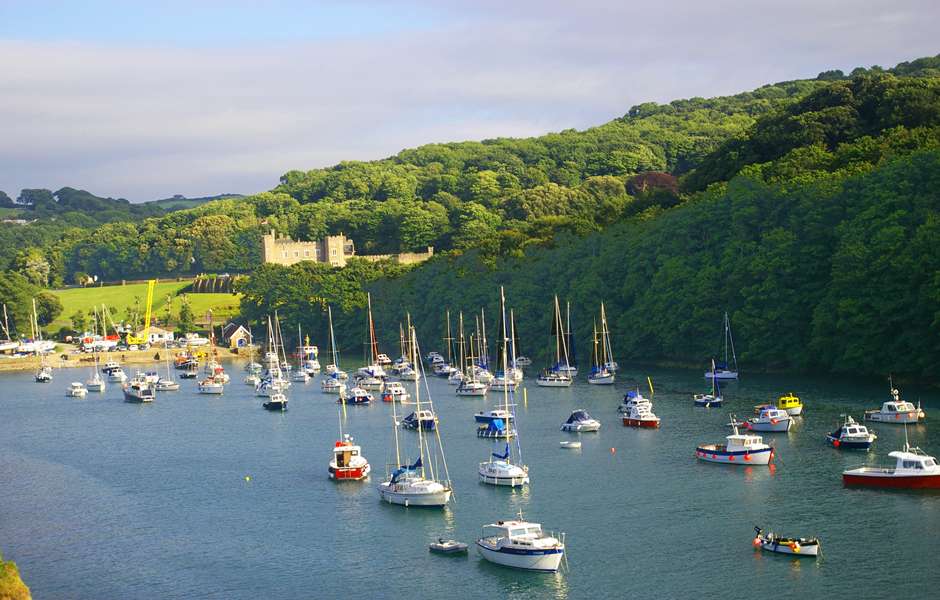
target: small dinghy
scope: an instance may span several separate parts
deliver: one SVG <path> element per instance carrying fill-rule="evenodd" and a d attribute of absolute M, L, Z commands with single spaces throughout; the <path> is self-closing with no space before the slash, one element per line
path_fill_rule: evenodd
<path fill-rule="evenodd" d="M 582 447 L 582 443 L 579 441 L 561 441 L 559 446 L 563 449 L 579 449 Z"/>
<path fill-rule="evenodd" d="M 429 551 L 432 552 L 442 554 L 463 554 L 468 552 L 468 544 L 451 539 L 447 540 L 440 538 L 435 542 L 429 543 Z"/>
<path fill-rule="evenodd" d="M 816 557 L 818 556 L 820 545 L 818 538 L 792 538 L 780 536 L 771 532 L 766 534 L 763 533 L 763 529 L 759 527 L 755 527 L 756 536 L 752 542 L 755 548 L 759 548 L 766 551 L 797 556 Z"/>

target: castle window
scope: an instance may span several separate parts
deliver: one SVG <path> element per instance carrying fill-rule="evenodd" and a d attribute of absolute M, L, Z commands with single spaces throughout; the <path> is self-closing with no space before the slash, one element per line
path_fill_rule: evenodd
<path fill-rule="evenodd" d="M 296 251 L 295 249 L 294 253 L 294 257 L 297 258 L 299 257 L 299 251 Z"/>
<path fill-rule="evenodd" d="M 336 256 L 337 253 L 335 248 L 331 249 L 331 256 Z"/>
<path fill-rule="evenodd" d="M 288 253 L 286 250 L 282 252 L 282 258 L 288 258 Z"/>
<path fill-rule="evenodd" d="M 307 257 L 309 257 L 309 250 L 305 250 L 304 252 L 304 256 Z"/>

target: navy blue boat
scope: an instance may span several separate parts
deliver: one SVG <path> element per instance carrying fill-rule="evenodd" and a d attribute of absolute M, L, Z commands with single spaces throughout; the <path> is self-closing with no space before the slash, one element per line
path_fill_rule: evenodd
<path fill-rule="evenodd" d="M 826 438 L 828 443 L 835 448 L 844 449 L 861 449 L 868 450 L 877 436 L 863 425 L 859 424 L 850 416 L 846 416 L 843 425 L 835 431 L 827 434 Z"/>

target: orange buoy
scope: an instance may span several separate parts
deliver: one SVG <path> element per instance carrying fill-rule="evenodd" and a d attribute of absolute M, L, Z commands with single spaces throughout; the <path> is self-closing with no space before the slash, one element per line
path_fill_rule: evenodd
<path fill-rule="evenodd" d="M 613 447 L 610 448 L 610 453 L 613 454 L 615 454 L 616 453 L 616 449 Z"/>

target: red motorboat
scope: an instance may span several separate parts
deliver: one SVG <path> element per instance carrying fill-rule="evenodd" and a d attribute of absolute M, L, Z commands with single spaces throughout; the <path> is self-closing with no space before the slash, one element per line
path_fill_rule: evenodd
<path fill-rule="evenodd" d="M 935 458 L 926 454 L 918 448 L 905 443 L 904 450 L 890 452 L 889 456 L 896 459 L 896 465 L 892 467 L 885 467 L 863 466 L 848 470 L 843 472 L 843 482 L 845 486 L 852 486 L 903 489 L 940 489 L 940 466 Z"/>
<path fill-rule="evenodd" d="M 624 426 L 640 427 L 647 428 L 658 428 L 660 424 L 660 419 L 652 412 L 650 403 L 647 401 L 644 403 L 638 403 L 631 407 L 629 412 L 623 415 L 622 421 Z"/>
<path fill-rule="evenodd" d="M 333 450 L 333 458 L 329 464 L 329 475 L 331 479 L 340 480 L 361 480 L 369 476 L 371 468 L 366 459 L 362 456 L 360 446 L 354 445 L 352 439 L 347 433 L 341 441 L 336 441 Z"/>

